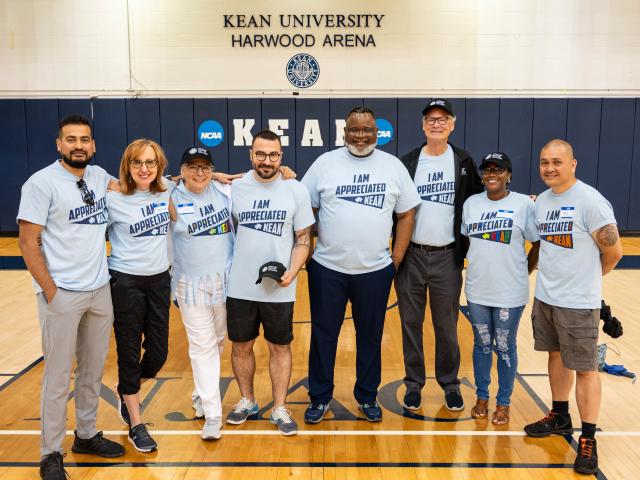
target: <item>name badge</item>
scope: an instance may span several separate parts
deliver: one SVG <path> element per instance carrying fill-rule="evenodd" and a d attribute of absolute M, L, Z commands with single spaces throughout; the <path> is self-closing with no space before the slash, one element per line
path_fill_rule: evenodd
<path fill-rule="evenodd" d="M 574 216 L 575 211 L 575 207 L 561 207 L 560 214 L 560 218 L 573 218 Z"/>
<path fill-rule="evenodd" d="M 176 209 L 178 214 L 193 214 L 194 212 L 194 204 L 192 203 L 181 203 L 177 204 Z"/>
<path fill-rule="evenodd" d="M 166 202 L 159 202 L 153 204 L 154 213 L 164 213 L 168 212 L 168 207 Z"/>
<path fill-rule="evenodd" d="M 497 218 L 512 219 L 514 214 L 514 211 L 508 210 L 498 210 L 496 217 Z"/>

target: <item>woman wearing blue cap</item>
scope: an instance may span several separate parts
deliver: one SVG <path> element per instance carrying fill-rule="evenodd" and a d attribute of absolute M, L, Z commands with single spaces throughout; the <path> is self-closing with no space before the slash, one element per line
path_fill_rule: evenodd
<path fill-rule="evenodd" d="M 539 241 L 534 219 L 534 203 L 528 196 L 509 191 L 507 187 L 511 179 L 512 169 L 510 160 L 506 154 L 498 152 L 485 156 L 480 166 L 485 191 L 469 197 L 463 205 L 462 234 L 467 237 L 469 244 L 465 290 L 474 337 L 473 359 L 477 401 L 471 412 L 472 418 L 483 419 L 488 417 L 489 386 L 491 379 L 492 355 L 495 350 L 497 357 L 498 382 L 497 405 L 492 417 L 493 425 L 506 425 L 509 421 L 509 406 L 517 369 L 517 354 L 516 339 L 518 326 L 524 307 L 529 299 L 529 285 L 528 276 L 537 264 Z M 525 239 L 534 243 L 527 255 L 525 248 Z"/>

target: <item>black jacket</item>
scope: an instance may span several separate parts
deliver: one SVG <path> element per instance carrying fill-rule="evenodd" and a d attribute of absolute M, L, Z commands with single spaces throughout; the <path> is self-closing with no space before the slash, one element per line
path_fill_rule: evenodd
<path fill-rule="evenodd" d="M 468 152 L 449 143 L 453 149 L 454 157 L 455 185 L 454 208 L 454 229 L 456 265 L 461 269 L 464 264 L 464 260 L 466 253 L 466 248 L 460 230 L 461 230 L 462 210 L 464 201 L 470 196 L 483 191 L 484 189 L 482 182 L 478 174 L 474 161 Z M 418 164 L 420 153 L 426 142 L 424 144 L 401 157 L 400 159 L 407 169 L 412 179 L 414 179 Z"/>

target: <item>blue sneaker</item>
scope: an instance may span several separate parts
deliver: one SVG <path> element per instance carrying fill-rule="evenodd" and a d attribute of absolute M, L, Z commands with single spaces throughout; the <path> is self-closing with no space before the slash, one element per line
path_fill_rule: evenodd
<path fill-rule="evenodd" d="M 322 421 L 324 416 L 329 410 L 329 404 L 324 404 L 313 402 L 311 402 L 307 408 L 304 415 L 304 419 L 305 423 L 312 424 L 316 424 Z"/>
<path fill-rule="evenodd" d="M 256 415 L 259 410 L 258 404 L 253 402 L 247 398 L 242 397 L 238 403 L 234 405 L 233 409 L 228 415 L 226 419 L 226 423 L 238 425 L 244 423 L 249 416 Z"/>
<path fill-rule="evenodd" d="M 382 419 L 382 411 L 376 400 L 372 403 L 364 403 L 359 405 L 359 408 L 364 415 L 367 421 L 372 422 L 380 422 Z"/>
<path fill-rule="evenodd" d="M 277 426 L 280 433 L 286 436 L 294 435 L 298 433 L 298 429 L 297 424 L 292 417 L 291 412 L 283 406 L 273 409 L 270 419 L 270 422 Z"/>

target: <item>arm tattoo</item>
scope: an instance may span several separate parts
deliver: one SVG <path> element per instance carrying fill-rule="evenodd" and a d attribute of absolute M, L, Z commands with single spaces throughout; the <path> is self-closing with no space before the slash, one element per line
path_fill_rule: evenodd
<path fill-rule="evenodd" d="M 297 233 L 296 234 L 296 246 L 310 247 L 310 227 L 308 227 Z"/>
<path fill-rule="evenodd" d="M 619 238 L 617 228 L 614 224 L 610 224 L 602 227 L 596 233 L 596 240 L 599 246 L 604 247 L 608 247 L 612 246 L 616 244 Z"/>

